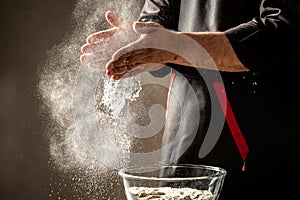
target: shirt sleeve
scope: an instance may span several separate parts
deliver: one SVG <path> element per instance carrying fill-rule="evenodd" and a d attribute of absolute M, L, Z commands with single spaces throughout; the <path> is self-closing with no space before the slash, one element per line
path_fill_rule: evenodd
<path fill-rule="evenodd" d="M 255 71 L 266 71 L 270 70 L 270 67 L 286 65 L 290 61 L 295 60 L 295 56 L 299 56 L 299 46 L 300 4 L 300 0 L 262 0 L 260 7 L 260 15 L 253 18 L 253 20 L 247 23 L 241 24 L 238 26 L 230 29 L 225 32 L 237 55 L 243 64 L 248 68 Z"/>
<path fill-rule="evenodd" d="M 138 21 L 145 22 L 149 21 L 153 21 L 158 23 L 162 25 L 163 27 L 168 29 L 177 30 L 179 13 L 180 5 L 180 0 L 145 0 L 145 2 L 139 17 Z"/>

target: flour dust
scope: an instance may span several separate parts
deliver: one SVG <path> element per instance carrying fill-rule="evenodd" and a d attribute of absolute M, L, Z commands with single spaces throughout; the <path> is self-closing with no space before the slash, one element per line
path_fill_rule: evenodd
<path fill-rule="evenodd" d="M 108 167 L 92 154 L 83 144 L 77 128 L 78 124 L 74 123 L 73 109 L 74 87 L 79 70 L 83 67 L 79 61 L 80 53 L 80 48 L 85 42 L 86 37 L 93 33 L 110 27 L 103 16 L 108 9 L 120 14 L 124 18 L 134 21 L 138 17 L 143 1 L 141 0 L 127 0 L 123 1 L 119 0 L 79 0 L 76 4 L 71 19 L 73 26 L 72 30 L 62 41 L 47 52 L 47 58 L 42 64 L 39 74 L 39 91 L 44 104 L 42 108 L 45 115 L 50 115 L 50 118 L 45 125 L 45 129 L 51 157 L 49 161 L 49 167 L 53 168 L 56 173 L 51 174 L 52 183 L 50 184 L 49 199 L 123 199 L 123 193 L 115 190 L 121 186 L 116 171 Z M 93 75 L 98 75 L 99 81 L 97 86 L 94 91 L 94 108 L 98 125 L 108 131 L 105 135 L 92 135 L 95 137 L 107 139 L 121 150 L 126 152 L 130 151 L 131 145 L 131 138 L 124 133 L 126 125 L 126 120 L 120 120 L 122 111 L 130 101 L 134 101 L 138 97 L 141 90 L 141 86 L 138 78 L 133 78 L 126 80 L 128 82 L 114 82 L 104 76 L 100 73 L 94 72 Z M 125 165 L 124 160 L 116 160 L 118 167 Z M 63 191 L 68 191 L 68 195 L 63 196 Z M 107 58 L 112 55 L 102 55 Z M 98 129 L 94 132 L 99 134 Z M 68 190 L 71 186 L 72 192 Z M 84 87 L 89 87 L 89 85 L 84 85 Z"/>

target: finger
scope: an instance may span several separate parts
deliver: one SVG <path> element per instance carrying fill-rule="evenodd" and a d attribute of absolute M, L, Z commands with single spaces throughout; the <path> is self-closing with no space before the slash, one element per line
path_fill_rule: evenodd
<path fill-rule="evenodd" d="M 86 44 L 82 46 L 81 49 L 81 53 L 85 54 L 86 53 L 90 53 L 88 52 L 91 47 L 91 45 L 87 44 Z"/>
<path fill-rule="evenodd" d="M 120 80 L 123 75 L 124 74 L 116 74 L 118 75 L 113 75 L 111 78 L 114 80 Z"/>
<path fill-rule="evenodd" d="M 106 75 L 108 76 L 112 76 L 118 74 L 122 74 L 127 72 L 132 68 L 129 66 L 123 66 L 125 67 L 118 68 L 111 70 L 107 70 Z"/>
<path fill-rule="evenodd" d="M 85 63 L 86 60 L 88 55 L 86 54 L 82 54 L 80 57 L 80 59 L 81 63 Z"/>
<path fill-rule="evenodd" d="M 121 73 L 123 74 L 118 74 L 112 75 L 112 79 L 115 80 L 119 80 L 135 76 L 144 72 L 145 72 L 145 69 L 143 68 L 135 68 L 137 69 L 133 69 L 127 72 Z"/>
<path fill-rule="evenodd" d="M 94 53 L 98 53 L 96 52 L 101 51 L 100 46 L 99 44 L 95 45 L 97 44 L 86 44 L 81 47 L 81 51 L 83 54 Z M 103 44 L 102 46 L 104 46 Z"/>
<path fill-rule="evenodd" d="M 96 58 L 95 54 L 91 53 L 86 53 L 81 55 L 80 56 L 80 61 L 83 63 L 90 62 L 96 60 Z"/>
<path fill-rule="evenodd" d="M 108 76 L 112 76 L 117 74 L 121 74 L 126 72 L 133 68 L 135 66 L 133 65 L 128 65 L 124 66 L 116 68 L 108 69 L 106 67 L 106 75 Z"/>
<path fill-rule="evenodd" d="M 163 26 L 155 22 L 134 22 L 133 24 L 133 28 L 136 33 L 143 34 L 149 33 L 158 29 L 159 28 L 163 28 Z"/>
<path fill-rule="evenodd" d="M 138 73 L 142 73 L 148 71 L 155 71 L 159 69 L 160 69 L 166 65 L 162 64 L 152 63 L 149 63 L 145 64 L 138 64 L 132 67 L 131 68 L 131 69 L 127 71 L 128 70 L 118 71 L 120 73 L 115 73 L 118 74 L 122 74 L 120 75 L 124 74 L 125 77 L 129 76 L 127 74 L 133 75 L 137 75 Z M 114 73 L 113 75 L 115 75 Z"/>
<path fill-rule="evenodd" d="M 110 24 L 115 27 L 121 28 L 123 29 L 127 29 L 132 26 L 132 22 L 131 22 L 127 20 L 122 18 L 115 13 L 111 11 L 107 11 L 105 15 L 106 19 L 108 22 Z"/>
<path fill-rule="evenodd" d="M 99 55 L 98 55 L 95 53 L 84 53 L 86 54 L 82 54 L 80 57 L 80 61 L 83 63 L 87 63 L 99 60 Z"/>
<path fill-rule="evenodd" d="M 128 78 L 133 76 L 137 76 L 139 74 L 149 71 L 154 71 L 160 69 L 165 66 L 165 65 L 153 63 L 149 63 L 147 64 L 141 64 L 138 66 L 137 66 L 126 72 L 111 75 L 112 79 L 114 80 L 118 80 Z"/>
<path fill-rule="evenodd" d="M 130 66 L 137 67 L 135 66 L 141 65 L 145 63 L 149 60 L 148 58 L 148 54 L 146 50 L 137 50 L 133 52 L 129 52 L 128 54 L 124 55 L 116 60 L 111 60 L 107 63 L 106 68 L 106 70 L 110 71 L 111 70 L 116 70 L 119 68 Z"/>
<path fill-rule="evenodd" d="M 105 40 L 110 38 L 117 32 L 118 28 L 114 27 L 113 28 L 106 30 L 94 33 L 89 36 L 88 36 L 87 40 L 87 44 L 99 44 Z"/>
<path fill-rule="evenodd" d="M 126 73 L 132 70 L 141 66 L 142 65 L 144 64 L 141 63 L 133 63 L 135 64 L 126 65 L 121 67 L 115 68 L 108 70 L 107 71 L 107 75 L 110 76 L 117 74 L 121 74 Z"/>

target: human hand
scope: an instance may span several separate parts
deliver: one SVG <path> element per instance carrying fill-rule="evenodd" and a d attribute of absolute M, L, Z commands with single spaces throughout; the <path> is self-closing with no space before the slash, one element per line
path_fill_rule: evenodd
<path fill-rule="evenodd" d="M 160 24 L 153 22 L 136 22 L 133 24 L 133 28 L 139 35 L 140 33 L 140 38 L 137 40 L 120 49 L 114 53 L 111 60 L 107 63 L 106 68 L 106 74 L 111 77 L 115 80 L 131 77 L 143 72 L 157 70 L 163 67 L 167 63 L 175 63 L 179 64 L 190 65 L 190 64 L 178 55 L 170 51 L 160 48 L 161 45 L 167 47 L 171 42 L 172 38 L 178 38 L 176 33 L 163 28 Z M 172 41 L 172 44 L 176 43 L 176 41 Z M 176 45 L 180 45 L 179 41 Z"/>
<path fill-rule="evenodd" d="M 86 40 L 86 44 L 81 47 L 82 54 L 80 57 L 80 61 L 87 64 L 91 69 L 100 71 L 104 71 L 106 63 L 110 60 L 112 56 L 115 51 L 129 43 L 138 39 L 138 34 L 133 30 L 132 25 L 133 23 L 120 17 L 115 13 L 111 11 L 107 11 L 105 15 L 106 19 L 109 24 L 113 26 L 112 28 L 91 34 Z"/>

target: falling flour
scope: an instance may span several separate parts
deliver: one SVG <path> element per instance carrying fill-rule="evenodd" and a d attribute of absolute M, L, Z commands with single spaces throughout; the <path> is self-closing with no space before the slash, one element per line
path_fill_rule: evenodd
<path fill-rule="evenodd" d="M 52 182 L 49 186 L 49 199 L 123 199 L 123 193 L 114 189 L 119 188 L 123 188 L 117 176 L 116 170 L 105 165 L 107 157 L 102 160 L 98 157 L 97 158 L 83 145 L 81 137 L 74 122 L 73 110 L 74 86 L 79 70 L 83 67 L 79 61 L 80 53 L 80 48 L 84 43 L 87 36 L 93 33 L 110 27 L 104 18 L 104 14 L 107 10 L 111 10 L 130 20 L 135 20 L 141 8 L 143 1 L 129 0 L 124 4 L 124 1 L 118 0 L 107 1 L 101 0 L 96 1 L 90 0 L 78 0 L 72 15 L 73 30 L 62 41 L 47 52 L 47 59 L 40 65 L 38 91 L 41 97 L 42 102 L 41 111 L 45 122 L 44 126 L 45 130 L 45 137 L 49 145 L 49 152 L 51 157 L 48 164 L 53 171 L 51 178 Z M 97 119 L 98 125 L 107 131 L 101 135 L 97 135 L 98 139 L 102 137 L 119 148 L 123 152 L 129 152 L 131 147 L 131 137 L 126 134 L 126 123 L 131 120 L 122 113 L 127 104 L 138 98 L 141 90 L 141 85 L 138 78 L 131 78 L 124 81 L 113 81 L 106 77 L 104 78 L 99 72 L 99 82 L 94 95 L 94 106 Z M 119 167 L 126 165 L 125 161 L 116 157 L 113 164 Z M 79 87 L 87 88 L 90 87 L 87 82 Z M 102 56 L 108 59 L 111 55 L 105 54 L 105 50 Z M 82 121 L 82 125 L 90 121 Z M 68 194 L 64 196 L 63 193 Z"/>
<path fill-rule="evenodd" d="M 108 78 L 104 78 L 103 84 L 99 86 L 97 91 L 103 90 L 100 92 L 96 92 L 96 101 L 98 101 L 96 105 L 98 110 L 100 110 L 99 114 L 104 113 L 109 114 L 112 120 L 117 120 L 119 126 L 122 122 L 119 120 L 121 117 L 122 109 L 127 105 L 125 104 L 129 102 L 127 101 L 133 101 L 137 99 L 142 88 L 141 86 L 141 82 L 137 79 L 132 79 L 132 78 L 121 80 L 123 81 L 114 81 Z"/>

